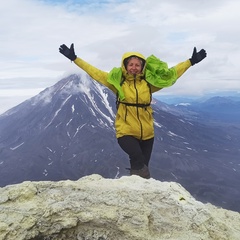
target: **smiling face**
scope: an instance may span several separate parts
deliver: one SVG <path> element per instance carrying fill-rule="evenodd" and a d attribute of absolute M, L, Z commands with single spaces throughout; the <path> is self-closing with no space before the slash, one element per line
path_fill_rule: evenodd
<path fill-rule="evenodd" d="M 133 75 L 141 73 L 142 69 L 142 62 L 139 58 L 135 57 L 131 57 L 127 62 L 126 69 L 128 74 L 135 74 Z"/>

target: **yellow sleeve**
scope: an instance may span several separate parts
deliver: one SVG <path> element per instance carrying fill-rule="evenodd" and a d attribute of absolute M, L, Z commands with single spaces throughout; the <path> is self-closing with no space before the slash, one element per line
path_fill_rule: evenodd
<path fill-rule="evenodd" d="M 174 67 L 176 70 L 178 78 L 191 66 L 191 63 L 189 59 L 185 61 L 178 64 Z"/>
<path fill-rule="evenodd" d="M 75 64 L 82 69 L 88 74 L 89 74 L 91 78 L 92 78 L 98 82 L 102 84 L 110 89 L 115 93 L 117 92 L 113 85 L 109 84 L 107 81 L 108 76 L 108 72 L 103 71 L 91 65 L 80 58 L 77 57 L 74 61 Z"/>

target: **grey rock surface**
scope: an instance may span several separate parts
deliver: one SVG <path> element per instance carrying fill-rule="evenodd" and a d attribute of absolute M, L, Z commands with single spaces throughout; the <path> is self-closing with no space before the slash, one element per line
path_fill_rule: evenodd
<path fill-rule="evenodd" d="M 81 178 L 77 181 L 67 181 L 52 182 L 48 181 L 36 182 L 25 182 L 0 188 L 0 240 L 35 240 L 39 239 L 64 240 L 68 239 L 85 240 L 133 240 L 182 239 L 187 240 L 224 239 L 229 240 L 239 239 L 240 233 L 240 213 L 218 208 L 210 204 L 204 204 L 196 200 L 180 185 L 174 182 L 162 182 L 152 179 L 146 180 L 137 176 L 125 177 L 118 179 L 106 179 L 97 174 Z"/>

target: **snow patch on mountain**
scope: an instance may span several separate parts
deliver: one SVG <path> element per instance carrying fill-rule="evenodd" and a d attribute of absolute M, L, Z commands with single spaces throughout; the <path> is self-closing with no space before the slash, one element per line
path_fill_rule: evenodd
<path fill-rule="evenodd" d="M 191 104 L 189 103 L 180 103 L 178 104 L 174 105 L 176 106 L 191 106 Z"/>
<path fill-rule="evenodd" d="M 168 131 L 167 135 L 173 137 L 178 137 L 184 139 L 186 138 L 182 136 L 180 136 L 170 131 Z"/>
<path fill-rule="evenodd" d="M 61 105 L 61 106 L 55 113 L 52 119 L 46 126 L 44 129 L 46 129 L 50 124 L 51 126 L 51 124 L 61 110 L 62 108 L 65 104 L 71 97 L 73 95 L 68 96 L 66 99 L 65 99 Z"/>
<path fill-rule="evenodd" d="M 23 142 L 18 145 L 14 147 L 9 148 L 14 151 L 15 150 L 22 146 L 25 142 Z"/>

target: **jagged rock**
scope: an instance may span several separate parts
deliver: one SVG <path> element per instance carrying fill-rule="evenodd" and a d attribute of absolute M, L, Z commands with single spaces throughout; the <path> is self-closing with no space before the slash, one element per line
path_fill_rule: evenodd
<path fill-rule="evenodd" d="M 185 239 L 197 240 L 212 239 L 239 239 L 240 233 L 240 213 L 218 208 L 210 204 L 204 204 L 196 200 L 179 184 L 172 182 L 162 182 L 152 179 L 146 180 L 137 176 L 125 177 L 118 179 L 106 179 L 98 175 L 90 175 L 77 181 L 43 182 L 25 182 L 15 185 L 10 185 L 0 189 L 0 240 L 25 240 L 32 239 L 64 240 L 68 239 L 87 240 L 126 240 Z"/>

